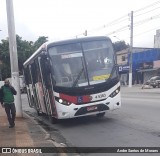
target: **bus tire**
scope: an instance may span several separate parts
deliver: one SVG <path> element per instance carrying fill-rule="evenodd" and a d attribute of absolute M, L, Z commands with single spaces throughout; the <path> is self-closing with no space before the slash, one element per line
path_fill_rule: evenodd
<path fill-rule="evenodd" d="M 55 118 L 50 115 L 49 116 L 49 120 L 51 124 L 57 124 L 59 120 Z"/>
<path fill-rule="evenodd" d="M 104 117 L 105 113 L 105 112 L 101 113 L 96 114 L 96 116 L 100 118 Z"/>
<path fill-rule="evenodd" d="M 37 110 L 37 114 L 38 116 L 42 116 L 43 114 L 42 112 L 41 114 L 39 110 Z"/>

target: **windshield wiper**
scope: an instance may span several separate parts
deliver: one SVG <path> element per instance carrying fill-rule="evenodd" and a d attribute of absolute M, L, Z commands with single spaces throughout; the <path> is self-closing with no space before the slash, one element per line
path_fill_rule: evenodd
<path fill-rule="evenodd" d="M 78 81 L 84 70 L 84 68 L 82 68 L 79 73 L 77 77 L 73 83 L 72 87 L 75 87 L 77 85 Z"/>

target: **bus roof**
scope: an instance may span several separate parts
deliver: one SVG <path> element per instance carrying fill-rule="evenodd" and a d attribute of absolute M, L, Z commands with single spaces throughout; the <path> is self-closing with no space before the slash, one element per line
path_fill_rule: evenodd
<path fill-rule="evenodd" d="M 71 43 L 75 43 L 85 41 L 99 40 L 106 39 L 110 40 L 111 39 L 105 36 L 95 36 L 93 37 L 89 37 L 77 38 L 64 40 L 52 42 L 47 42 L 41 45 L 28 59 L 24 62 L 23 66 L 25 67 L 29 64 L 39 55 L 40 55 L 43 50 L 45 50 L 45 51 L 50 47 L 58 45 L 68 44 Z"/>

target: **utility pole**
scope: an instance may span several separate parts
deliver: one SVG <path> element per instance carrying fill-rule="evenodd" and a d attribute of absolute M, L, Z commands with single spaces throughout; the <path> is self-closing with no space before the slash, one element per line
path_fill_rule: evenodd
<path fill-rule="evenodd" d="M 19 71 L 18 66 L 17 49 L 16 38 L 15 31 L 14 14 L 13 8 L 13 4 L 12 0 L 6 0 L 7 19 L 8 23 L 8 27 L 9 43 L 10 56 L 11 70 L 12 84 L 16 90 L 17 91 L 17 95 L 15 97 L 16 112 L 16 116 L 18 117 L 22 117 L 23 116 L 22 113 L 22 105 L 20 93 L 20 88 Z"/>
<path fill-rule="evenodd" d="M 2 61 L 0 59 L 0 81 L 2 81 L 2 71 L 1 67 L 2 65 Z M 2 31 L 1 29 L 0 31 Z"/>
<path fill-rule="evenodd" d="M 132 87 L 132 56 L 133 42 L 133 11 L 131 11 L 130 20 L 131 20 L 130 31 L 130 51 L 129 49 L 130 53 L 130 57 L 129 64 L 130 62 L 129 67 L 130 65 L 129 72 L 129 87 Z"/>
<path fill-rule="evenodd" d="M 85 36 L 87 36 L 87 30 L 85 30 L 84 35 Z"/>

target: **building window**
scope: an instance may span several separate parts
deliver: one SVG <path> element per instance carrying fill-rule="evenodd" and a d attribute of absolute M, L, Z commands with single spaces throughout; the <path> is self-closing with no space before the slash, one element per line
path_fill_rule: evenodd
<path fill-rule="evenodd" d="M 122 56 L 122 61 L 126 61 L 126 57 L 124 56 Z"/>

